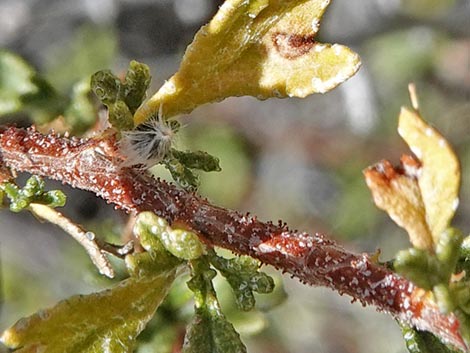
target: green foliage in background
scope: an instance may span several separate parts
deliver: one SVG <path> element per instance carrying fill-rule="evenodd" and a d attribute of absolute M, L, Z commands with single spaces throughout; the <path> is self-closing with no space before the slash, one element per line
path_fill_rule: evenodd
<path fill-rule="evenodd" d="M 67 104 L 67 100 L 61 95 L 39 74 L 27 63 L 15 54 L 2 50 L 0 53 L 0 115 L 15 113 L 21 110 L 24 110 L 33 115 L 38 123 L 43 123 L 51 120 L 57 117 Z"/>
<path fill-rule="evenodd" d="M 50 123 L 59 116 L 63 116 L 63 122 L 54 126 L 60 130 L 66 130 L 70 133 L 80 135 L 89 130 L 97 120 L 97 108 L 92 96 L 88 77 L 98 69 L 109 66 L 116 53 L 116 42 L 111 32 L 107 30 L 84 26 L 78 30 L 75 40 L 65 48 L 61 46 L 60 54 L 54 50 L 50 50 L 50 55 L 55 54 L 52 66 L 47 69 L 47 73 L 43 75 L 15 54 L 4 50 L 0 50 L 0 115 L 20 113 L 27 113 L 34 123 L 40 125 Z"/>
<path fill-rule="evenodd" d="M 77 29 L 68 43 L 61 43 L 49 49 L 48 54 L 49 58 L 45 75 L 48 81 L 55 87 L 62 91 L 68 91 L 77 83 L 85 78 L 89 79 L 90 75 L 99 70 L 109 67 L 114 63 L 117 53 L 117 37 L 113 29 L 95 25 L 85 24 Z"/>

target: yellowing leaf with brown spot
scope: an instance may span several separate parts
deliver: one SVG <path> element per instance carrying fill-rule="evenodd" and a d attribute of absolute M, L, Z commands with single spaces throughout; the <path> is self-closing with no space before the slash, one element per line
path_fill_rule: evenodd
<path fill-rule="evenodd" d="M 175 277 L 176 268 L 160 271 L 152 264 L 148 253 L 135 255 L 133 260 L 153 268 L 154 274 L 148 273 L 144 276 L 134 276 L 122 282 L 113 289 L 87 295 L 74 296 L 59 303 L 54 307 L 40 311 L 29 317 L 20 320 L 10 328 L 3 332 L 0 338 L 2 343 L 20 353 L 46 352 L 51 353 L 100 353 L 104 352 L 123 353 L 132 352 L 136 337 L 145 327 L 166 295 Z"/>
<path fill-rule="evenodd" d="M 178 72 L 165 83 L 156 94 L 137 111 L 134 118 L 136 124 L 143 122 L 151 115 L 158 111 L 161 105 L 165 117 L 189 112 L 198 106 L 210 102 L 219 101 L 227 97 L 249 95 L 262 99 L 273 97 L 304 97 L 310 94 L 327 92 L 346 80 L 358 70 L 360 63 L 358 55 L 345 46 L 319 43 L 315 40 L 321 18 L 330 0 L 226 0 L 210 23 L 200 29 L 187 49 Z"/>
<path fill-rule="evenodd" d="M 422 166 L 418 179 L 419 186 L 426 211 L 426 221 L 434 239 L 436 245 L 441 234 L 448 226 L 453 216 L 458 205 L 458 195 L 460 184 L 460 165 L 457 157 L 449 144 L 439 132 L 424 121 L 417 112 L 402 108 L 399 119 L 399 123 L 398 132 L 421 162 Z"/>
<path fill-rule="evenodd" d="M 407 156 L 402 157 L 402 166 L 399 168 L 395 168 L 387 161 L 382 161 L 375 165 L 368 168 L 364 171 L 366 182 L 372 193 L 375 204 L 380 208 L 386 211 L 394 221 L 408 232 L 410 240 L 414 247 L 425 250 L 433 250 L 433 240 L 426 221 L 425 209 L 417 179 L 415 174 L 419 171 L 419 164 Z"/>

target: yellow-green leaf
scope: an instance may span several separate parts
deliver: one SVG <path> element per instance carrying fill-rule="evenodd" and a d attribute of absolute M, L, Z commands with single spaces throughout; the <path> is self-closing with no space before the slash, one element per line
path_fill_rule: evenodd
<path fill-rule="evenodd" d="M 387 161 L 383 161 L 366 169 L 364 172 L 367 184 L 371 191 L 376 205 L 387 212 L 392 219 L 400 226 L 404 228 L 408 232 L 412 245 L 419 249 L 433 251 L 434 246 L 432 237 L 426 221 L 426 212 L 416 176 L 419 172 L 419 165 L 410 158 L 402 158 L 402 168 L 395 168 Z"/>
<path fill-rule="evenodd" d="M 145 327 L 166 295 L 175 277 L 176 269 L 167 267 L 159 271 L 155 267 L 153 276 L 146 271 L 144 276 L 138 276 L 132 277 L 122 282 L 114 288 L 97 293 L 75 296 L 61 302 L 51 308 L 42 310 L 31 316 L 20 320 L 10 328 L 3 332 L 1 340 L 5 345 L 19 353 L 39 352 L 50 353 L 99 353 L 103 352 L 122 353 L 133 352 L 135 338 Z M 149 263 L 152 259 L 149 253 L 143 253 L 131 257 L 139 259 L 135 263 L 146 263 L 150 267 Z"/>
<path fill-rule="evenodd" d="M 191 45 L 187 49 L 178 72 L 164 84 L 156 94 L 135 113 L 134 120 L 136 124 L 143 122 L 162 107 L 164 116 L 169 117 L 177 114 L 189 112 L 201 104 L 221 100 L 227 97 L 249 95 L 262 99 L 273 97 L 303 97 L 316 92 L 323 93 L 332 89 L 350 77 L 358 70 L 360 63 L 358 55 L 346 47 L 336 44 L 325 44 L 317 42 L 315 38 L 321 18 L 330 0 L 226 0 L 210 23 L 200 29 Z"/>
<path fill-rule="evenodd" d="M 399 123 L 398 132 L 406 142 L 420 161 L 422 165 L 418 178 L 418 182 L 426 212 L 426 221 L 433 237 L 435 245 L 438 243 L 440 235 L 448 226 L 453 216 L 458 205 L 458 193 L 460 185 L 460 165 L 457 157 L 449 144 L 441 134 L 422 119 L 417 111 L 412 111 L 402 107 L 399 119 Z"/>

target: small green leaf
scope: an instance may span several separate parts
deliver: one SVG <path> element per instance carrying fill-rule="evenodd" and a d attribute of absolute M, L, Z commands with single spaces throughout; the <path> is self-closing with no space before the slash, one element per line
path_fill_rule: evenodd
<path fill-rule="evenodd" d="M 43 204 L 52 207 L 52 208 L 61 207 L 65 206 L 66 200 L 66 196 L 62 191 L 58 190 L 53 190 L 44 193 L 39 200 L 37 200 L 34 202 L 38 203 L 38 201 Z"/>
<path fill-rule="evenodd" d="M 178 229 L 174 229 L 169 231 L 160 233 L 159 238 L 167 250 L 173 255 L 177 257 L 182 259 L 189 260 L 195 259 L 199 257 L 204 254 L 204 247 L 195 234 L 189 231 Z"/>
<path fill-rule="evenodd" d="M 184 341 L 183 349 L 183 353 L 245 353 L 246 349 L 234 327 L 225 317 L 222 312 L 215 293 L 212 283 L 212 279 L 216 274 L 214 270 L 210 269 L 209 265 L 205 259 L 192 261 L 193 267 L 193 277 L 188 283 L 188 287 L 194 292 L 195 298 L 195 316 L 188 326 Z"/>
<path fill-rule="evenodd" d="M 118 100 L 112 103 L 109 103 L 108 107 L 109 113 L 109 121 L 112 126 L 119 130 L 132 130 L 134 126 L 132 120 L 133 116 L 131 112 L 125 102 L 121 100 Z"/>
<path fill-rule="evenodd" d="M 119 79 L 109 70 L 102 70 L 95 73 L 91 76 L 91 81 L 90 85 L 92 90 L 98 98 L 103 104 L 107 104 L 114 103 L 118 98 L 121 83 Z"/>
<path fill-rule="evenodd" d="M 137 111 L 134 118 L 136 124 L 140 124 L 161 107 L 166 118 L 179 114 L 188 112 L 205 103 L 219 101 L 227 97 L 249 95 L 263 99 L 271 97 L 304 97 L 316 92 L 323 93 L 332 89 L 350 77 L 358 70 L 360 63 L 358 55 L 346 47 L 336 44 L 332 45 L 317 42 L 315 37 L 319 28 L 319 22 L 330 1 L 320 0 L 289 0 L 279 1 L 257 0 L 226 0 L 209 24 L 200 29 L 187 49 L 178 72 L 163 85 L 158 92 Z"/>
<path fill-rule="evenodd" d="M 41 196 L 44 192 L 45 184 L 44 180 L 42 178 L 35 176 L 31 176 L 27 181 L 25 185 L 20 191 L 20 192 L 24 197 L 28 198 L 32 198 Z"/>
<path fill-rule="evenodd" d="M 149 251 L 152 249 L 164 250 L 163 246 L 159 240 L 156 235 L 166 230 L 168 226 L 168 224 L 166 220 L 156 215 L 153 212 L 148 211 L 142 212 L 137 215 L 134 227 L 134 232 L 139 238 L 141 244 L 145 250 Z"/>
<path fill-rule="evenodd" d="M 452 295 L 449 289 L 449 287 L 447 283 L 443 283 L 437 285 L 433 287 L 433 291 L 434 297 L 439 308 L 442 313 L 448 313 L 452 312 L 455 308 L 456 307 L 453 296 Z"/>
<path fill-rule="evenodd" d="M 424 289 L 430 290 L 433 286 L 443 282 L 445 280 L 439 270 L 440 263 L 437 261 L 436 257 L 430 254 L 426 251 L 414 248 L 403 250 L 398 253 L 394 262 L 394 269 L 399 273 L 409 279 L 417 285 Z"/>
<path fill-rule="evenodd" d="M 92 75 L 91 80 L 91 87 L 93 91 L 103 104 L 107 106 L 109 111 L 109 121 L 117 130 L 132 130 L 134 127 L 133 118 L 133 114 L 140 105 L 145 97 L 146 91 L 150 83 L 150 72 L 148 66 L 131 60 L 124 83 L 109 70 L 105 70 L 99 71 Z"/>
<path fill-rule="evenodd" d="M 179 186 L 189 191 L 195 191 L 199 185 L 199 181 L 197 176 L 193 172 L 177 159 L 172 156 L 168 156 L 163 160 L 163 164 L 170 173 L 172 177 Z"/>
<path fill-rule="evenodd" d="M 458 351 L 453 350 L 449 348 L 442 343 L 432 334 L 428 332 L 422 331 L 418 331 L 412 327 L 408 326 L 409 325 L 400 324 L 405 342 L 407 348 L 410 353 L 458 353 Z"/>
<path fill-rule="evenodd" d="M 180 229 L 173 229 L 168 225 L 167 221 L 151 212 L 143 212 L 138 215 L 136 222 L 136 233 L 140 237 L 142 246 L 146 249 L 150 247 L 162 247 L 174 256 L 180 259 L 190 260 L 198 258 L 205 253 L 204 245 L 199 240 L 196 234 L 186 230 Z"/>
<path fill-rule="evenodd" d="M 29 202 L 22 197 L 21 197 L 20 193 L 20 189 L 14 184 L 9 182 L 1 184 L 1 188 L 2 190 L 10 201 L 10 205 L 9 206 L 11 211 L 15 212 L 19 212 L 28 207 L 29 203 Z"/>
<path fill-rule="evenodd" d="M 254 308 L 255 302 L 253 291 L 260 293 L 271 293 L 274 288 L 274 281 L 271 277 L 264 273 L 259 271 L 259 262 L 251 257 L 247 256 L 236 257 L 231 259 L 225 259 L 213 253 L 210 258 L 211 263 L 228 281 L 234 293 L 237 305 L 241 310 L 248 311 Z"/>
<path fill-rule="evenodd" d="M 449 278 L 454 271 L 459 258 L 460 249 L 463 239 L 463 234 L 458 230 L 454 228 L 449 228 L 442 232 L 436 245 L 436 255 L 441 264 L 440 269 L 441 273 L 447 273 Z"/>
<path fill-rule="evenodd" d="M 164 219 L 157 216 L 151 212 L 142 212 L 138 214 L 134 227 L 134 232 L 139 239 L 142 246 L 147 252 L 146 256 L 150 257 L 154 261 L 151 263 L 160 268 L 172 268 L 181 263 L 181 260 L 173 256 L 167 251 L 158 237 L 158 234 L 165 231 L 169 228 L 167 223 Z M 138 272 L 138 275 L 143 275 L 147 271 L 151 273 L 154 272 L 152 268 L 147 268 L 147 263 L 145 258 L 130 255 L 126 257 L 126 263 L 131 273 Z"/>
<path fill-rule="evenodd" d="M 136 110 L 141 104 L 145 98 L 147 90 L 150 84 L 151 79 L 149 67 L 146 65 L 133 60 L 130 63 L 121 92 L 121 99 L 123 99 L 129 108 L 130 112 L 134 114 Z"/>
<path fill-rule="evenodd" d="M 201 170 L 207 172 L 217 171 L 221 171 L 218 158 L 213 156 L 206 152 L 202 151 L 180 151 L 173 149 L 171 151 L 172 156 L 178 160 L 181 163 L 188 168 Z"/>

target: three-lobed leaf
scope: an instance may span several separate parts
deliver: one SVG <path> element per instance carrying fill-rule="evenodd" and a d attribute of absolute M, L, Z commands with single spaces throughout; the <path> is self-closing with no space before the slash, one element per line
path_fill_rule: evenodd
<path fill-rule="evenodd" d="M 144 99 L 151 80 L 150 71 L 147 65 L 138 62 L 134 60 L 130 62 L 124 81 L 122 81 L 109 70 L 102 70 L 97 72 L 92 75 L 90 83 L 91 88 L 102 103 L 108 107 L 109 113 L 109 121 L 117 130 L 131 130 L 133 127 L 133 115 Z"/>
<path fill-rule="evenodd" d="M 271 97 L 303 97 L 316 92 L 323 93 L 332 89 L 350 77 L 358 70 L 360 63 L 358 55 L 345 46 L 319 43 L 315 38 L 321 18 L 330 0 L 226 0 L 210 23 L 201 28 L 187 49 L 178 72 L 171 77 L 150 100 L 137 110 L 134 119 L 136 124 L 141 123 L 161 107 L 165 118 L 189 112 L 198 106 L 210 102 L 219 101 L 227 97 L 248 95 L 263 99 Z"/>
<path fill-rule="evenodd" d="M 246 353 L 246 348 L 232 324 L 226 318 L 222 312 L 213 286 L 212 281 L 216 274 L 214 270 L 210 268 L 209 263 L 204 259 L 199 259 L 192 262 L 193 270 L 193 275 L 190 281 L 187 283 L 190 290 L 194 292 L 195 306 L 195 315 L 192 321 L 188 324 L 183 346 L 182 353 L 197 353 L 201 352 L 214 353 Z"/>
<path fill-rule="evenodd" d="M 274 288 L 274 282 L 273 278 L 264 273 L 259 271 L 260 262 L 248 256 L 235 257 L 230 259 L 225 259 L 214 254 L 209 258 L 211 263 L 226 279 L 232 288 L 238 308 L 244 311 L 248 311 L 254 309 L 255 301 L 254 292 L 263 293 L 271 293 Z"/>

